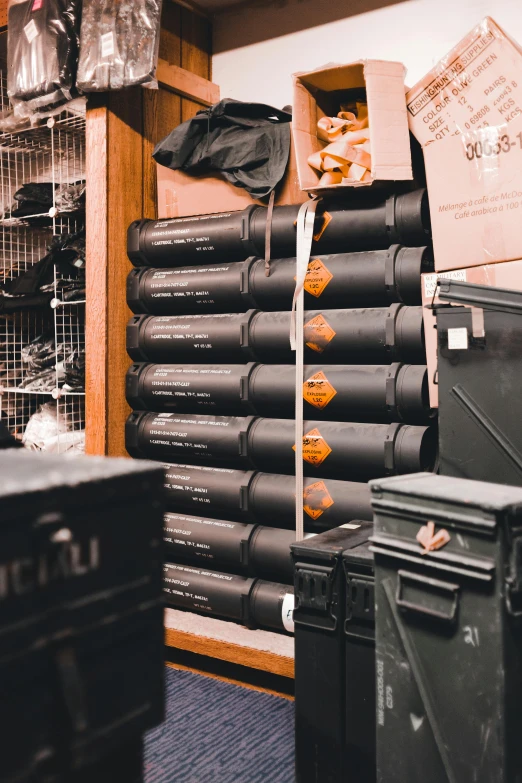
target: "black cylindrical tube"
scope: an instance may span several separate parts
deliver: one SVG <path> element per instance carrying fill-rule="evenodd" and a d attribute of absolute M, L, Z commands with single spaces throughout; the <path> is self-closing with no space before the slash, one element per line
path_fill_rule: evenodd
<path fill-rule="evenodd" d="M 349 194 L 343 200 L 323 201 L 317 213 L 314 228 L 314 237 L 318 238 L 312 245 L 312 253 L 331 253 L 342 252 L 348 247 L 353 251 L 384 249 L 395 243 L 413 247 L 426 245 L 430 235 L 430 220 L 427 193 L 424 189 L 400 195 L 392 195 L 387 197 L 376 192 Z M 276 206 L 273 214 L 271 230 L 271 246 L 273 254 L 280 257 L 294 256 L 296 243 L 295 223 L 300 206 Z M 249 238 L 258 255 L 264 255 L 264 241 L 266 222 L 266 212 L 259 209 L 251 211 Z"/>
<path fill-rule="evenodd" d="M 130 455 L 138 458 L 173 459 L 189 463 L 208 465 L 226 464 L 230 467 L 249 467 L 247 436 L 248 431 L 254 421 L 254 417 L 235 417 L 164 413 L 132 412 L 126 421 L 126 448 Z"/>
<path fill-rule="evenodd" d="M 418 305 L 422 304 L 421 289 L 421 273 L 433 270 L 433 254 L 431 248 L 425 247 L 406 248 L 399 245 L 392 245 L 389 249 L 315 256 L 310 260 L 304 286 L 305 308 L 313 308 L 319 305 L 325 308 L 353 308 L 386 306 L 392 303 L 401 303 L 409 305 Z M 253 306 L 265 311 L 283 311 L 291 307 L 295 286 L 295 259 L 278 259 L 270 261 L 270 275 L 266 277 L 264 260 L 255 261 L 250 268 L 248 292 Z"/>
<path fill-rule="evenodd" d="M 252 310 L 245 314 L 189 316 L 132 316 L 127 327 L 127 350 L 133 361 L 218 362 L 240 363 L 251 360 L 272 363 L 290 363 L 295 359 L 290 347 L 290 312 L 257 312 Z M 343 310 L 305 311 L 305 359 L 311 363 L 319 357 L 326 364 L 342 361 L 360 364 L 388 363 L 402 361 L 418 364 L 425 364 L 424 334 L 421 308 L 395 304 L 387 308 L 372 308 Z"/>
<path fill-rule="evenodd" d="M 388 365 L 306 365 L 304 369 L 303 395 L 305 417 L 326 420 L 340 420 L 382 422 L 400 421 L 419 424 L 428 423 L 431 415 L 426 365 L 394 364 Z M 293 418 L 295 413 L 295 368 L 290 365 L 267 365 L 259 364 L 254 366 L 249 378 L 248 399 L 253 407 L 248 410 L 264 416 Z"/>
<path fill-rule="evenodd" d="M 163 220 L 142 220 L 133 222 L 128 229 L 127 248 L 129 258 L 136 265 L 176 266 L 182 264 L 193 264 L 241 261 L 251 256 L 264 257 L 267 209 L 253 205 L 242 211 Z M 353 195 L 340 201 L 323 201 L 315 217 L 313 254 L 344 252 L 348 246 L 353 251 L 384 249 L 395 243 L 413 247 L 426 245 L 430 235 L 429 209 L 426 190 L 420 190 L 404 194 L 387 196 L 377 192 Z M 272 220 L 271 239 L 272 254 L 277 257 L 290 257 L 296 254 L 296 222 L 300 205 L 275 207 Z"/>
<path fill-rule="evenodd" d="M 222 313 L 245 311 L 254 306 L 252 299 L 248 297 L 248 273 L 251 261 L 225 264 L 176 268 L 151 268 L 145 267 L 132 269 L 127 278 L 127 302 L 131 310 L 136 313 L 167 314 Z"/>
<path fill-rule="evenodd" d="M 182 460 L 186 463 L 269 470 L 292 475 L 295 470 L 295 425 L 292 420 L 275 418 L 202 416 L 184 414 L 132 412 L 126 422 L 126 447 L 132 457 Z M 379 424 L 320 421 L 305 421 L 303 427 L 303 461 L 313 468 L 315 475 L 344 480 L 366 480 L 390 475 L 434 470 L 437 453 L 437 437 L 435 428 L 402 424 Z"/>
<path fill-rule="evenodd" d="M 130 356 L 134 361 L 219 362 L 242 363 L 254 357 L 248 346 L 248 335 L 250 323 L 255 314 L 254 310 L 247 313 L 194 316 L 133 316 L 127 324 L 127 349 Z"/>
<path fill-rule="evenodd" d="M 172 411 L 190 413 L 216 413 L 220 415 L 253 412 L 253 407 L 248 404 L 248 393 L 249 377 L 257 364 L 251 363 L 247 365 L 199 364 L 164 365 L 156 364 L 134 364 L 129 368 L 126 378 L 126 394 L 129 404 L 136 410 Z"/>
<path fill-rule="evenodd" d="M 190 514 L 199 515 L 203 513 L 219 518 L 258 523 L 281 528 L 293 528 L 295 524 L 295 483 L 286 475 L 229 469 L 173 464 L 166 464 L 165 492 L 167 509 L 176 512 L 185 511 Z M 305 513 L 305 527 L 309 533 L 338 526 L 355 519 L 372 520 L 369 488 L 366 483 L 333 480 L 306 477 L 304 482 L 303 505 Z"/>
<path fill-rule="evenodd" d="M 435 428 L 400 424 L 378 424 L 335 422 L 305 421 L 303 427 L 303 460 L 310 465 L 314 475 L 345 480 L 367 480 L 389 475 L 433 470 L 437 454 L 437 434 Z M 256 418 L 249 428 L 247 453 L 250 464 L 257 469 L 293 474 L 295 467 L 295 424 L 291 420 Z"/>
<path fill-rule="evenodd" d="M 254 579 L 170 563 L 165 563 L 164 568 L 164 589 L 167 605 L 179 609 L 193 611 L 215 617 L 233 620 L 249 627 L 260 627 L 287 633 L 293 633 L 293 588 L 286 585 Z"/>
<path fill-rule="evenodd" d="M 172 411 L 180 413 L 214 413 L 220 415 L 245 415 L 250 413 L 270 417 L 295 418 L 295 367 L 291 365 L 264 365 L 251 363 L 247 365 L 188 365 L 134 364 L 129 368 L 126 379 L 127 400 L 134 410 Z M 407 365 L 395 363 L 391 365 L 307 365 L 304 369 L 303 397 L 305 418 L 375 422 L 401 421 L 413 424 L 428 423 L 431 415 L 426 369 L 425 365 Z"/>
<path fill-rule="evenodd" d="M 133 268 L 127 279 L 127 302 L 134 313 L 177 315 L 184 314 L 241 312 L 254 307 L 267 311 L 290 309 L 295 287 L 296 263 L 293 259 L 274 259 L 270 263 L 270 275 L 266 277 L 264 260 L 250 259 L 244 262 L 175 268 Z M 412 305 L 421 305 L 421 273 L 433 270 L 433 257 L 431 249 L 426 247 L 409 248 L 393 245 L 389 249 L 372 251 L 317 256 L 311 259 L 305 281 L 305 307 L 309 308 L 319 304 L 326 308 L 382 306 L 397 302 Z"/>
<path fill-rule="evenodd" d="M 287 584 L 293 584 L 293 567 L 290 546 L 295 540 L 295 531 L 239 522 L 186 515 L 170 512 L 165 514 L 164 533 L 164 546 L 167 559 L 180 563 L 188 563 L 203 567 L 209 567 L 253 577 L 258 577 Z"/>

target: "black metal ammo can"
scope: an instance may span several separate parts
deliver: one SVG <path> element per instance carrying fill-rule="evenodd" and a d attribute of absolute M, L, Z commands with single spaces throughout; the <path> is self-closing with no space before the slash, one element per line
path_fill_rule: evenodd
<path fill-rule="evenodd" d="M 371 483 L 375 530 L 370 546 L 375 556 L 377 724 L 377 780 L 381 783 L 445 783 L 477 780 L 495 783 L 511 783 L 521 776 L 522 760 L 520 694 L 522 690 L 522 488 L 429 474 L 381 479 Z"/>
<path fill-rule="evenodd" d="M 354 783 L 371 783 L 375 778 L 375 768 L 366 758 L 366 748 L 374 742 L 374 720 L 366 708 L 374 692 L 374 654 L 371 645 L 363 647 L 362 668 L 353 665 L 353 635 L 358 627 L 354 622 L 360 601 L 364 606 L 365 596 L 361 584 L 355 584 L 350 567 L 345 572 L 343 554 L 348 564 L 351 551 L 357 551 L 367 542 L 373 531 L 372 522 L 354 522 L 293 544 L 295 603 L 294 617 L 295 639 L 296 780 L 300 783 L 338 783 L 341 779 Z M 367 595 L 368 617 L 372 614 L 372 596 Z M 359 724 L 350 737 L 354 722 Z M 350 627 L 351 638 L 345 631 Z M 355 596 L 358 588 L 361 596 Z"/>

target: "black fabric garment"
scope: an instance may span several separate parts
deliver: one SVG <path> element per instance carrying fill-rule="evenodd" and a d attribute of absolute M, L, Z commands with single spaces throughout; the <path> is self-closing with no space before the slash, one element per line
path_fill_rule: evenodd
<path fill-rule="evenodd" d="M 263 104 L 241 102 L 230 99 L 224 99 L 208 109 L 198 112 L 195 117 L 177 127 L 154 148 L 153 157 L 158 163 L 172 169 L 181 169 L 189 174 L 208 174 L 219 171 L 233 185 L 244 188 L 254 198 L 263 198 L 271 192 L 283 177 L 288 162 L 290 147 L 290 127 L 291 115 Z"/>
<path fill-rule="evenodd" d="M 31 294 L 19 296 L 10 296 L 0 293 L 0 314 L 7 314 L 24 310 L 41 308 L 47 306 L 53 297 L 53 293 L 43 293 L 32 295 Z"/>
<path fill-rule="evenodd" d="M 20 205 L 28 202 L 31 203 L 38 203 L 47 208 L 52 207 L 53 203 L 53 184 L 45 182 L 43 183 L 34 183 L 30 182 L 22 185 L 14 194 L 14 198 Z"/>
<path fill-rule="evenodd" d="M 23 0 L 23 2 L 10 2 L 8 16 L 8 94 L 11 99 L 27 104 L 33 111 L 59 105 L 75 96 L 75 80 L 78 55 L 81 0 Z"/>
<path fill-rule="evenodd" d="M 15 205 L 11 211 L 11 217 L 22 218 L 31 215 L 35 215 L 46 212 L 53 206 L 53 187 L 52 183 L 26 183 L 19 189 L 14 194 Z"/>
<path fill-rule="evenodd" d="M 85 231 L 69 235 L 59 235 L 54 237 L 49 247 L 47 255 L 18 277 L 6 282 L 4 286 L 4 291 L 13 296 L 17 296 L 35 294 L 43 287 L 50 284 L 54 281 L 53 265 L 57 266 L 62 275 L 75 278 L 81 274 L 85 264 Z"/>
<path fill-rule="evenodd" d="M 80 54 L 77 80 L 78 88 L 85 92 L 116 90 L 135 85 L 154 84 L 159 44 L 160 23 L 162 0 L 121 0 L 117 2 L 110 0 L 83 0 L 80 42 Z"/>
<path fill-rule="evenodd" d="M 78 349 L 73 349 L 73 351 L 68 355 L 64 361 L 65 381 L 64 387 L 71 391 L 83 391 L 85 386 L 85 351 Z"/>
<path fill-rule="evenodd" d="M 17 448 L 24 448 L 21 442 L 17 440 L 13 436 L 9 431 L 4 423 L 0 420 L 0 449 Z"/>
<path fill-rule="evenodd" d="M 85 209 L 85 198 L 86 182 L 78 182 L 78 183 L 62 185 L 57 190 L 55 198 L 55 204 L 59 212 L 73 212 Z"/>

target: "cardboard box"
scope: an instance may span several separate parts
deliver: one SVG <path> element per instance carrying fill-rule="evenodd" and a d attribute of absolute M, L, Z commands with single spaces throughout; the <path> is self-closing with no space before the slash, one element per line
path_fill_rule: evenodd
<path fill-rule="evenodd" d="M 522 114 L 522 52 L 519 47 L 490 17 L 486 18 L 475 28 L 417 84 L 409 90 L 406 97 L 410 130 L 423 147 L 448 137 L 485 127 L 505 124 Z"/>
<path fill-rule="evenodd" d="M 175 171 L 157 164 L 157 184 L 158 218 L 162 219 L 242 210 L 251 204 L 267 205 L 268 200 L 255 200 L 243 189 L 232 185 L 217 173 L 213 176 L 191 176 L 180 170 Z M 301 191 L 298 178 L 294 146 L 291 138 L 289 161 L 285 175 L 276 189 L 275 205 L 283 205 L 303 203 L 308 197 Z"/>
<path fill-rule="evenodd" d="M 436 320 L 433 311 L 425 306 L 441 301 L 435 295 L 437 287 L 437 278 L 449 278 L 476 284 L 494 286 L 522 291 L 522 260 L 515 260 L 510 262 L 479 266 L 440 273 L 423 273 L 422 278 L 422 294 L 423 312 L 430 398 L 431 407 L 438 407 L 438 387 L 435 382 L 437 367 L 437 341 Z"/>
<path fill-rule="evenodd" d="M 440 271 L 514 260 L 522 257 L 522 116 L 502 126 L 488 128 L 448 138 L 424 148 L 436 271 Z"/>
<path fill-rule="evenodd" d="M 316 193 L 360 186 L 369 186 L 372 182 L 365 182 L 318 187 L 321 174 L 309 166 L 308 159 L 310 155 L 323 149 L 328 143 L 317 138 L 317 121 L 325 116 L 337 116 L 342 102 L 367 95 L 372 164 L 371 173 L 373 180 L 409 180 L 413 178 L 404 85 L 405 68 L 402 63 L 371 60 L 366 60 L 347 65 L 333 65 L 310 72 L 294 74 L 293 109 L 292 131 L 295 146 L 300 187 L 306 191 Z"/>

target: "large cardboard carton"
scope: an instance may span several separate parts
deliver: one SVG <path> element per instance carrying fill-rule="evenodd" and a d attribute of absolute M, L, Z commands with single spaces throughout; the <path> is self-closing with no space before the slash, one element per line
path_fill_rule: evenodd
<path fill-rule="evenodd" d="M 451 137 L 426 147 L 424 151 L 432 227 L 436 271 L 522 259 L 522 115 L 506 125 L 488 128 Z"/>
<path fill-rule="evenodd" d="M 407 106 L 410 129 L 422 146 L 456 135 L 481 128 L 505 124 L 522 114 L 522 51 L 490 17 L 486 17 L 420 81 L 407 92 Z"/>
<path fill-rule="evenodd" d="M 157 164 L 157 184 L 158 218 L 163 219 L 241 210 L 252 204 L 266 205 L 267 201 L 255 200 L 246 191 L 231 184 L 217 173 L 213 176 L 193 176 L 179 170 L 175 171 Z M 294 147 L 292 139 L 287 169 L 283 179 L 276 188 L 275 204 L 282 205 L 303 203 L 308 196 L 300 190 Z"/>
<path fill-rule="evenodd" d="M 309 166 L 308 159 L 310 155 L 323 149 L 328 144 L 317 138 L 317 121 L 325 116 L 337 116 L 341 103 L 354 98 L 367 98 L 372 164 L 371 172 L 372 180 L 409 180 L 413 178 L 404 85 L 405 69 L 402 63 L 372 60 L 365 60 L 346 65 L 331 65 L 314 71 L 294 74 L 292 131 L 295 147 L 299 180 L 302 189 L 312 193 L 372 185 L 372 181 L 319 187 L 320 174 Z"/>
<path fill-rule="evenodd" d="M 484 265 L 440 273 L 426 273 L 422 275 L 422 291 L 423 313 L 430 397 L 430 403 L 432 407 L 438 407 L 438 387 L 436 383 L 437 361 L 437 342 L 436 321 L 434 312 L 426 306 L 440 301 L 437 296 L 437 278 L 449 278 L 476 284 L 492 286 L 517 290 L 522 290 L 522 259 L 509 262 Z"/>

